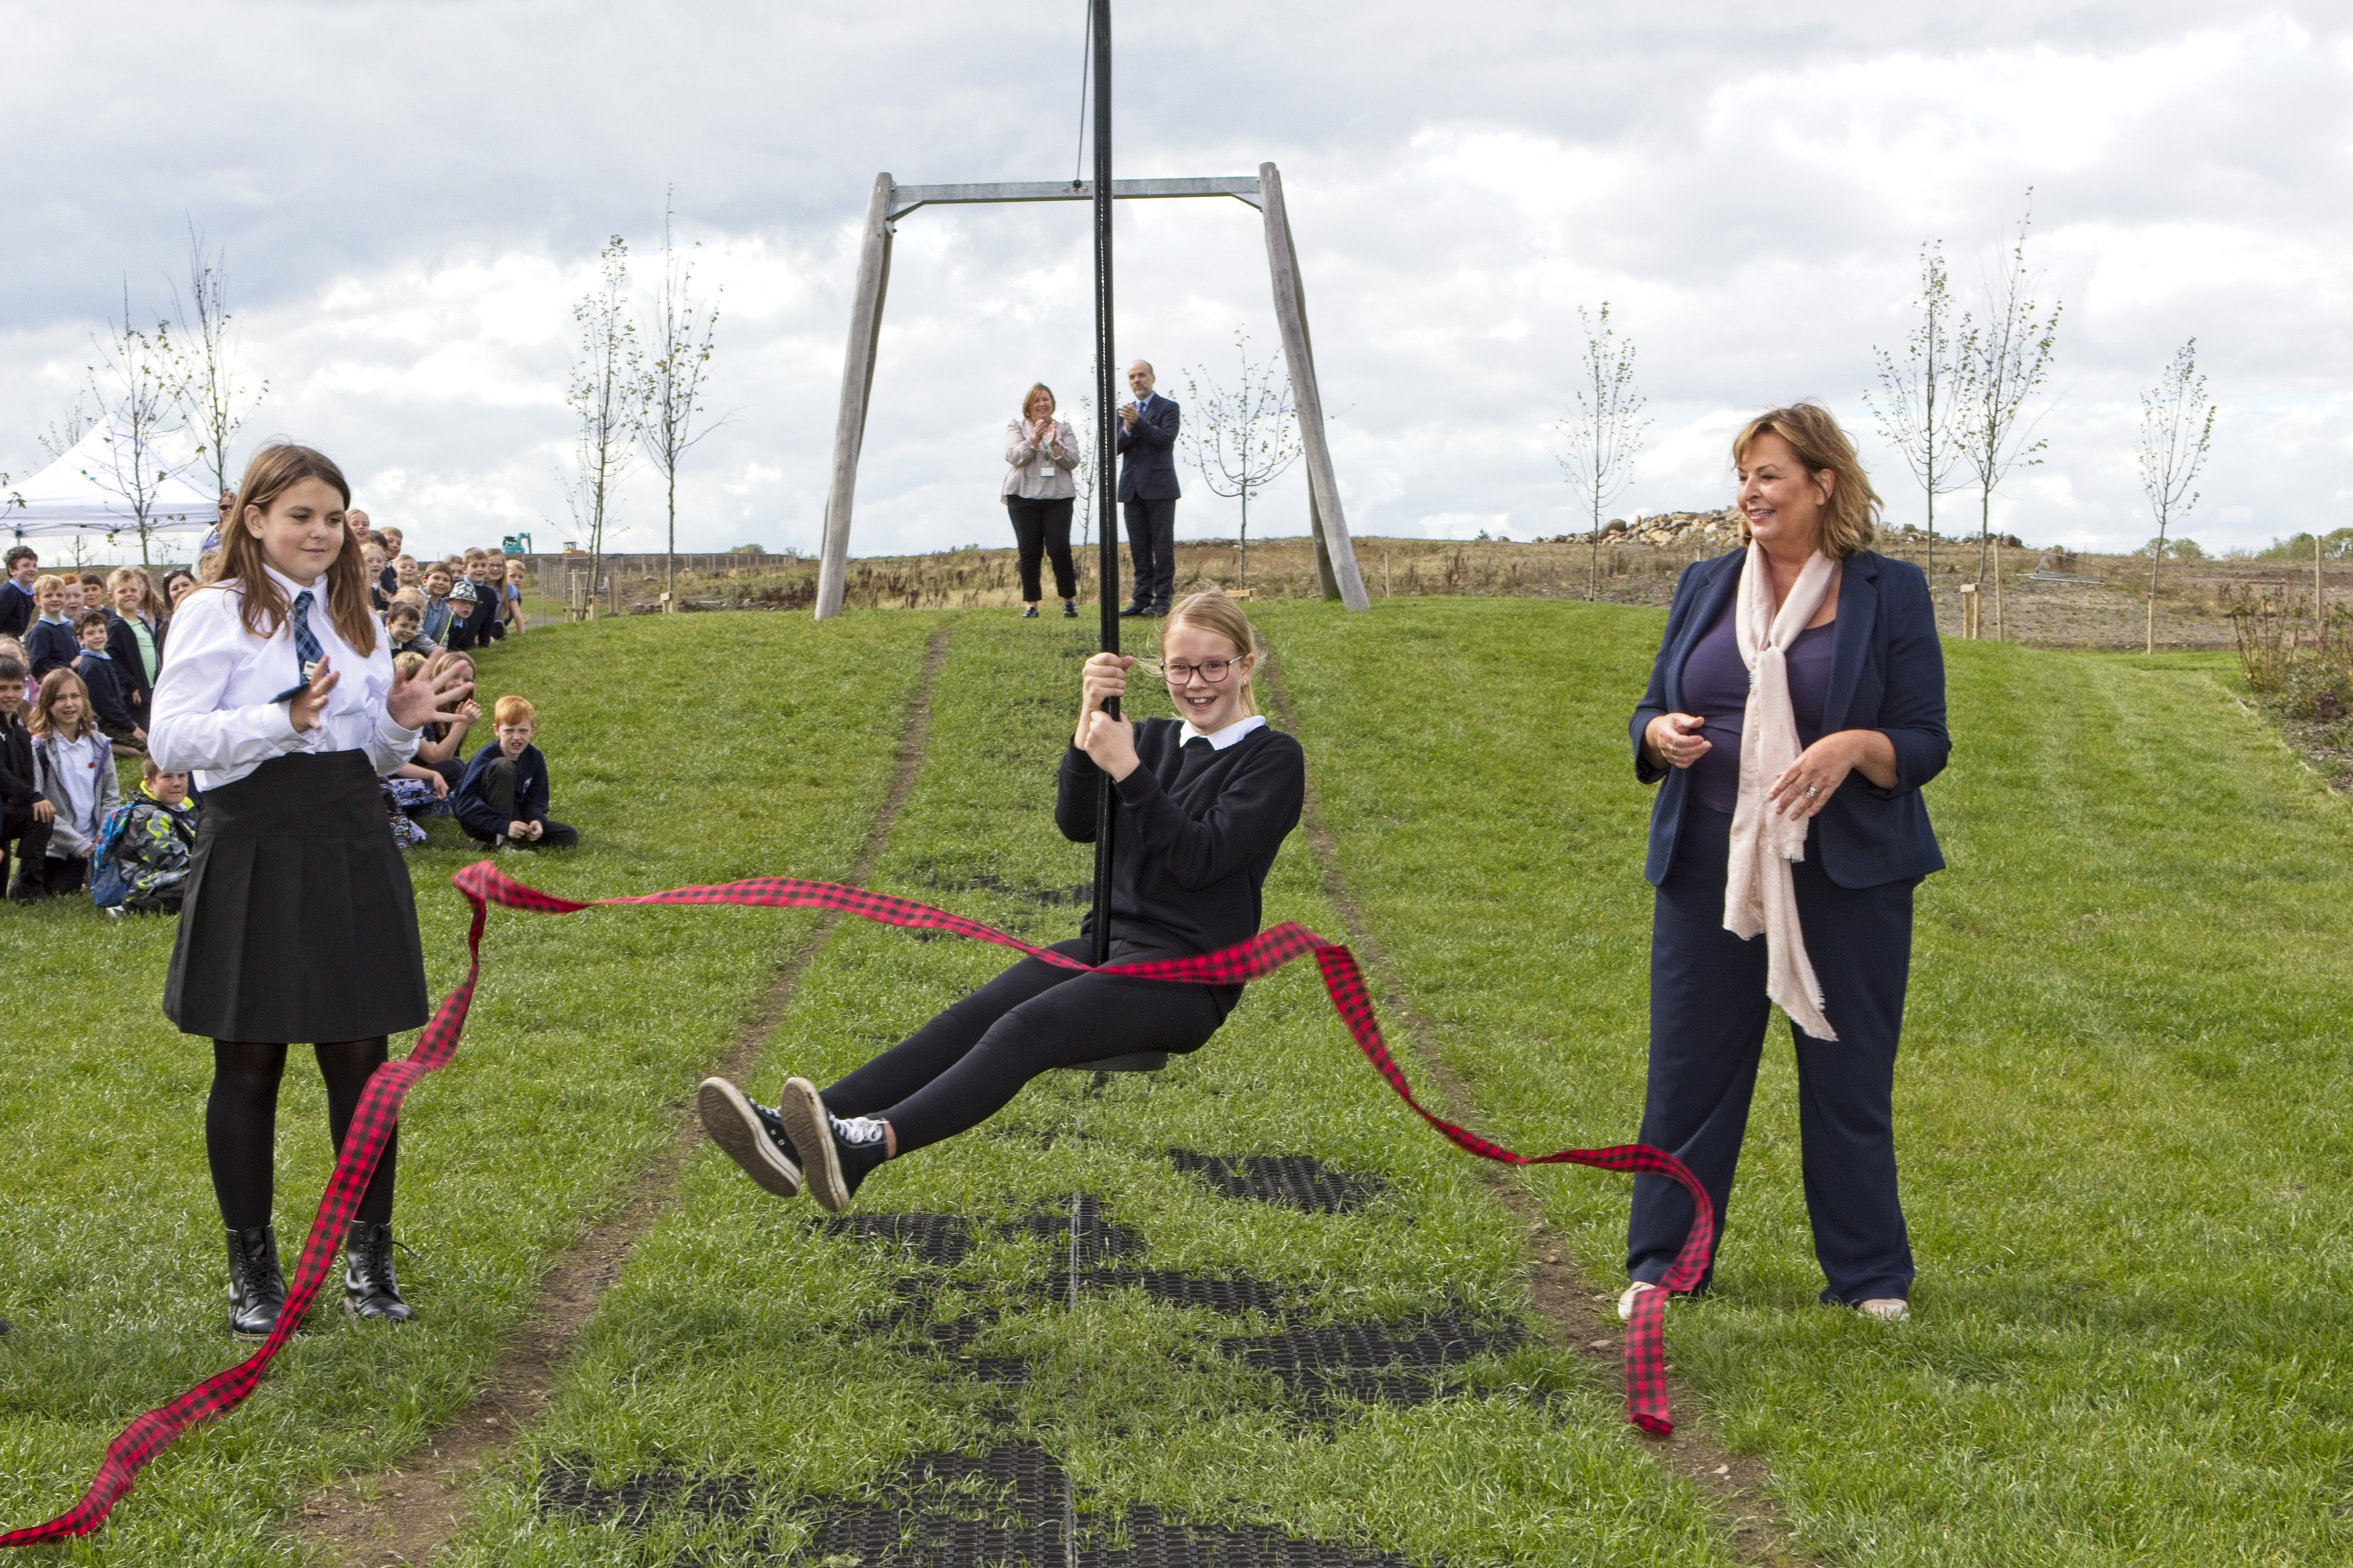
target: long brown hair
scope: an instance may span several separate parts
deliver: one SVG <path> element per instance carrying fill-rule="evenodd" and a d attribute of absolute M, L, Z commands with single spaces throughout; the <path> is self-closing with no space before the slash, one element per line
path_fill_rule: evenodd
<path fill-rule="evenodd" d="M 273 637 L 288 617 L 289 605 L 284 593 L 267 574 L 261 542 L 245 523 L 248 507 L 265 513 L 290 487 L 305 479 L 319 479 L 337 490 L 348 509 L 351 489 L 337 465 L 316 449 L 282 442 L 267 447 L 254 456 L 244 473 L 228 524 L 223 530 L 216 584 L 236 582 L 242 591 L 241 618 L 248 633 L 264 637 Z M 345 528 L 337 523 L 339 547 L 325 574 L 330 611 L 338 636 L 364 658 L 374 655 L 378 626 L 371 605 L 364 565 Z"/>
<path fill-rule="evenodd" d="M 96 724 L 87 685 L 70 666 L 52 669 L 42 678 L 26 725 L 33 736 L 45 738 L 52 735 L 54 723 L 52 710 L 57 698 L 66 686 L 71 685 L 81 694 L 82 706 L 79 732 L 70 738 L 77 742 L 95 731 Z"/>
<path fill-rule="evenodd" d="M 1852 443 L 1827 408 L 1817 403 L 1802 402 L 1757 416 L 1746 423 L 1733 441 L 1732 455 L 1736 467 L 1745 462 L 1748 448 L 1760 435 L 1776 434 L 1788 443 L 1810 475 L 1830 472 L 1836 478 L 1821 519 L 1820 548 L 1829 560 L 1842 560 L 1870 548 L 1875 535 L 1874 519 L 1882 505 Z M 1749 528 L 1744 514 L 1739 523 L 1740 539 L 1746 544 Z"/>

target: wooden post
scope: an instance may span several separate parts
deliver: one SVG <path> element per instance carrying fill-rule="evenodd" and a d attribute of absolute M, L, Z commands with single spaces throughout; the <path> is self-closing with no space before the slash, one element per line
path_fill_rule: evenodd
<path fill-rule="evenodd" d="M 2326 594 L 2323 572 L 2323 542 L 2316 531 L 2315 542 L 2316 650 L 2326 650 Z"/>
<path fill-rule="evenodd" d="M 1274 306 L 1293 393 L 1309 483 L 1311 527 L 1314 541 L 1319 576 L 1325 598 L 1338 597 L 1348 609 L 1369 608 L 1336 487 L 1308 331 L 1302 284 L 1277 166 L 1270 162 L 1260 165 L 1260 181 Z"/>
<path fill-rule="evenodd" d="M 2002 584 L 2003 545 L 1997 542 L 1994 548 L 1994 603 L 1996 613 L 1996 640 L 2006 640 L 2006 628 Z"/>
<path fill-rule="evenodd" d="M 815 616 L 821 620 L 839 615 L 842 605 L 856 475 L 870 401 L 891 259 L 890 199 L 894 182 L 888 172 L 877 175 L 870 199 L 850 323 L 832 461 L 831 485 L 827 504 Z"/>
<path fill-rule="evenodd" d="M 1959 586 L 1961 615 L 1961 637 L 1966 640 L 1974 640 L 1978 637 L 1979 617 L 1978 607 L 1978 585 L 1975 584 L 1964 584 Z"/>

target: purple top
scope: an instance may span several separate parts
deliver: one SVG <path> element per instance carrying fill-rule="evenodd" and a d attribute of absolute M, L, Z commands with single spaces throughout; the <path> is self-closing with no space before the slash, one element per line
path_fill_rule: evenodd
<path fill-rule="evenodd" d="M 1700 805 L 1729 815 L 1736 806 L 1743 721 L 1750 679 L 1735 638 L 1735 603 L 1729 599 L 1716 623 L 1693 646 L 1683 672 L 1683 710 L 1707 721 L 1700 733 L 1711 742 L 1711 749 L 1691 766 L 1691 789 Z M 1785 652 L 1793 711 L 1801 747 L 1820 739 L 1831 665 L 1834 620 L 1803 630 Z"/>

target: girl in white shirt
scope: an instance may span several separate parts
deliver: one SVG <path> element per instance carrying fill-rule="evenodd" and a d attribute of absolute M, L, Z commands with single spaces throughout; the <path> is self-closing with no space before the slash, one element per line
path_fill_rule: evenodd
<path fill-rule="evenodd" d="M 231 1330 L 241 1337 L 266 1337 L 286 1294 L 270 1222 L 276 1098 L 289 1042 L 311 1042 L 327 1087 L 331 1136 L 339 1150 L 369 1075 L 387 1059 L 388 1035 L 423 1026 L 430 1013 L 410 880 L 384 822 L 377 781 L 410 759 L 420 725 L 452 719 L 471 681 L 453 669 L 396 679 L 387 646 L 370 607 L 364 567 L 344 525 L 350 488 L 333 462 L 311 448 L 275 444 L 249 463 L 223 534 L 219 573 L 179 604 L 153 697 L 148 751 L 161 770 L 193 773 L 205 801 L 163 1007 L 183 1032 L 213 1037 L 216 1071 L 206 1113 L 207 1154 L 227 1234 Z M 345 1304 L 357 1316 L 397 1322 L 410 1317 L 390 1265 L 396 1135 L 381 1158 L 346 1240 Z"/>

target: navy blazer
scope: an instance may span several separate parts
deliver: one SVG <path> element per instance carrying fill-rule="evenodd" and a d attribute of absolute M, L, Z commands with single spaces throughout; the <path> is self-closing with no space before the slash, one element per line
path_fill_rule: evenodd
<path fill-rule="evenodd" d="M 147 717 L 153 684 L 140 658 L 137 640 L 127 619 L 110 610 L 107 652 L 114 664 L 125 703 L 143 728 Z M 164 634 L 161 624 L 149 631 L 155 647 L 158 674 L 162 667 Z"/>
<path fill-rule="evenodd" d="M 1810 824 L 1809 848 L 1834 884 L 1858 889 L 1921 877 L 1945 868 L 1919 789 L 1945 768 L 1949 753 L 1944 671 L 1929 588 L 1918 567 L 1864 551 L 1844 561 L 1821 734 L 1850 729 L 1878 729 L 1894 749 L 1898 773 L 1894 786 L 1883 790 L 1856 771 Z M 1643 756 L 1643 733 L 1653 718 L 1683 710 L 1683 671 L 1688 656 L 1730 604 L 1746 553 L 1745 549 L 1689 566 L 1678 584 L 1650 683 L 1630 723 L 1637 777 L 1646 784 L 1665 779 L 1652 811 L 1645 877 L 1654 885 L 1663 882 L 1674 857 L 1691 790 L 1688 769 L 1653 766 Z"/>
<path fill-rule="evenodd" d="M 1174 500 L 1181 497 L 1173 447 L 1180 428 L 1179 405 L 1155 393 L 1141 412 L 1132 430 L 1123 420 L 1116 435 L 1116 447 L 1122 458 L 1116 499 L 1123 501 L 1139 500 Z"/>

